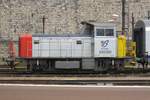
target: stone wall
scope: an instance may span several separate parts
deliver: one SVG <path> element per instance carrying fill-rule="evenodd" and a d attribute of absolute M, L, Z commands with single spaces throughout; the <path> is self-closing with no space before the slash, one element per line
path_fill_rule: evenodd
<path fill-rule="evenodd" d="M 120 16 L 114 21 L 117 25 L 117 30 L 121 32 L 121 0 L 0 0 L 0 35 L 4 37 L 8 36 L 13 37 L 17 39 L 19 34 L 26 33 L 42 33 L 42 17 L 45 16 L 46 18 L 45 32 L 49 34 L 54 34 L 71 33 L 69 34 L 79 33 L 81 28 L 80 22 L 83 21 L 87 21 L 92 20 L 98 22 L 107 22 L 112 19 L 112 14 L 116 14 Z M 126 21 L 128 27 L 129 26 L 131 32 L 131 16 L 133 11 L 135 19 L 136 20 L 146 18 L 148 10 L 150 10 L 150 0 L 127 0 L 129 1 L 125 4 L 129 7 L 125 9 L 130 11 L 126 13 L 127 17 L 126 16 L 127 22 Z"/>
<path fill-rule="evenodd" d="M 112 19 L 112 14 L 116 14 L 120 16 L 116 19 L 117 26 L 119 27 L 118 30 L 121 30 L 120 25 L 121 27 L 121 0 L 0 0 L 0 33 L 3 35 L 9 35 L 22 33 L 26 32 L 31 33 L 42 33 L 42 17 L 45 16 L 46 18 L 46 25 L 45 29 L 46 33 L 55 33 L 59 34 L 64 33 L 76 33 L 80 31 L 81 25 L 80 27 L 80 22 L 83 21 L 93 20 L 99 22 L 107 22 Z M 147 11 L 150 10 L 150 1 L 148 0 L 128 0 L 129 2 L 129 15 L 130 21 L 129 21 L 131 24 L 131 13 L 133 12 L 135 16 L 136 20 L 145 18 L 147 15 Z"/>

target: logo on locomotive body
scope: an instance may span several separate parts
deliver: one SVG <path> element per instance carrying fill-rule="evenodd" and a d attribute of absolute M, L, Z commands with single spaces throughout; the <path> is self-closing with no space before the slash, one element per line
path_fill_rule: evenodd
<path fill-rule="evenodd" d="M 114 38 L 97 38 L 99 39 L 95 39 L 95 57 L 116 57 L 116 39 Z"/>
<path fill-rule="evenodd" d="M 101 47 L 105 47 L 104 48 L 108 46 L 109 42 L 109 40 L 104 40 L 106 41 L 101 41 Z"/>

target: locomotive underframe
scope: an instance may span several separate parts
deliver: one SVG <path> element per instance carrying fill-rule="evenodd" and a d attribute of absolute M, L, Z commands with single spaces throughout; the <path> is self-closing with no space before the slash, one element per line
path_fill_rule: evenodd
<path fill-rule="evenodd" d="M 25 59 L 27 63 L 27 70 L 29 71 L 38 72 L 36 71 L 40 72 L 38 71 L 44 72 L 42 71 L 47 72 L 49 72 L 58 70 L 62 70 L 62 71 L 66 70 L 83 71 L 94 71 L 99 72 L 113 70 L 119 70 L 123 69 L 125 64 L 124 65 L 125 59 L 123 58 L 25 58 Z M 78 62 L 78 67 L 72 68 L 70 65 L 70 68 L 65 68 L 67 67 L 63 66 L 63 64 L 61 68 L 56 68 L 56 62 L 59 62 L 57 61 L 67 63 Z M 90 66 L 90 67 L 91 68 L 87 67 L 89 63 L 93 63 L 94 64 Z M 87 63 L 86 61 L 87 59 Z M 88 64 L 85 64 L 86 63 Z"/>

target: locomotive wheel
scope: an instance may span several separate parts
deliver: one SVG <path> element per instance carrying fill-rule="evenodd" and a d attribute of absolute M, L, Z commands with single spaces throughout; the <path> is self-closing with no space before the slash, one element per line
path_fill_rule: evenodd
<path fill-rule="evenodd" d="M 38 72 L 42 71 L 42 68 L 41 70 L 40 65 L 38 65 L 34 64 L 33 66 L 32 64 L 32 72 Z"/>
<path fill-rule="evenodd" d="M 118 70 L 123 70 L 125 65 L 124 63 L 124 59 L 118 59 L 116 60 L 115 61 L 115 65 L 114 66 L 115 70 L 120 71 Z"/>
<path fill-rule="evenodd" d="M 95 62 L 95 68 L 96 66 L 95 71 L 102 72 L 107 72 L 111 67 L 111 61 L 106 59 L 96 59 Z"/>

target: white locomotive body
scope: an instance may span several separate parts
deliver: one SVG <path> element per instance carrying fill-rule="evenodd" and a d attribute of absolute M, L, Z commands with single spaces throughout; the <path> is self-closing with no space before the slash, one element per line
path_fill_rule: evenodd
<path fill-rule="evenodd" d="M 32 57 L 49 58 L 83 58 L 106 57 L 117 57 L 117 40 L 116 36 L 115 27 L 113 24 L 109 24 L 109 26 L 105 24 L 105 26 L 100 27 L 102 26 L 95 27 L 95 31 L 93 35 L 94 35 L 93 37 L 91 32 L 91 36 L 86 35 L 86 32 L 85 35 L 81 35 L 77 34 L 73 35 L 35 35 L 32 36 Z M 100 31 L 104 33 L 99 33 Z"/>
<path fill-rule="evenodd" d="M 26 59 L 27 63 L 29 69 L 36 69 L 53 70 L 58 68 L 65 69 L 79 68 L 80 69 L 92 69 L 96 71 L 98 71 L 105 70 L 109 68 L 113 68 L 113 66 L 117 66 L 123 65 L 123 62 L 124 54 L 118 53 L 118 50 L 122 50 L 117 48 L 119 47 L 123 47 L 122 45 L 118 46 L 118 40 L 116 31 L 116 27 L 115 25 L 110 23 L 108 24 L 103 24 L 82 22 L 82 23 L 85 27 L 84 26 L 84 31 L 79 34 L 75 34 L 69 35 L 66 34 L 62 35 L 28 35 L 20 37 L 20 57 Z M 121 58 L 118 58 L 118 54 L 122 56 Z"/>
<path fill-rule="evenodd" d="M 89 37 L 53 37 L 47 36 L 49 37 L 44 37 L 38 36 L 40 37 L 33 37 L 32 40 L 33 40 L 32 45 L 33 50 L 32 57 L 49 58 L 91 58 L 93 56 L 92 51 L 92 46 L 93 38 Z"/>

